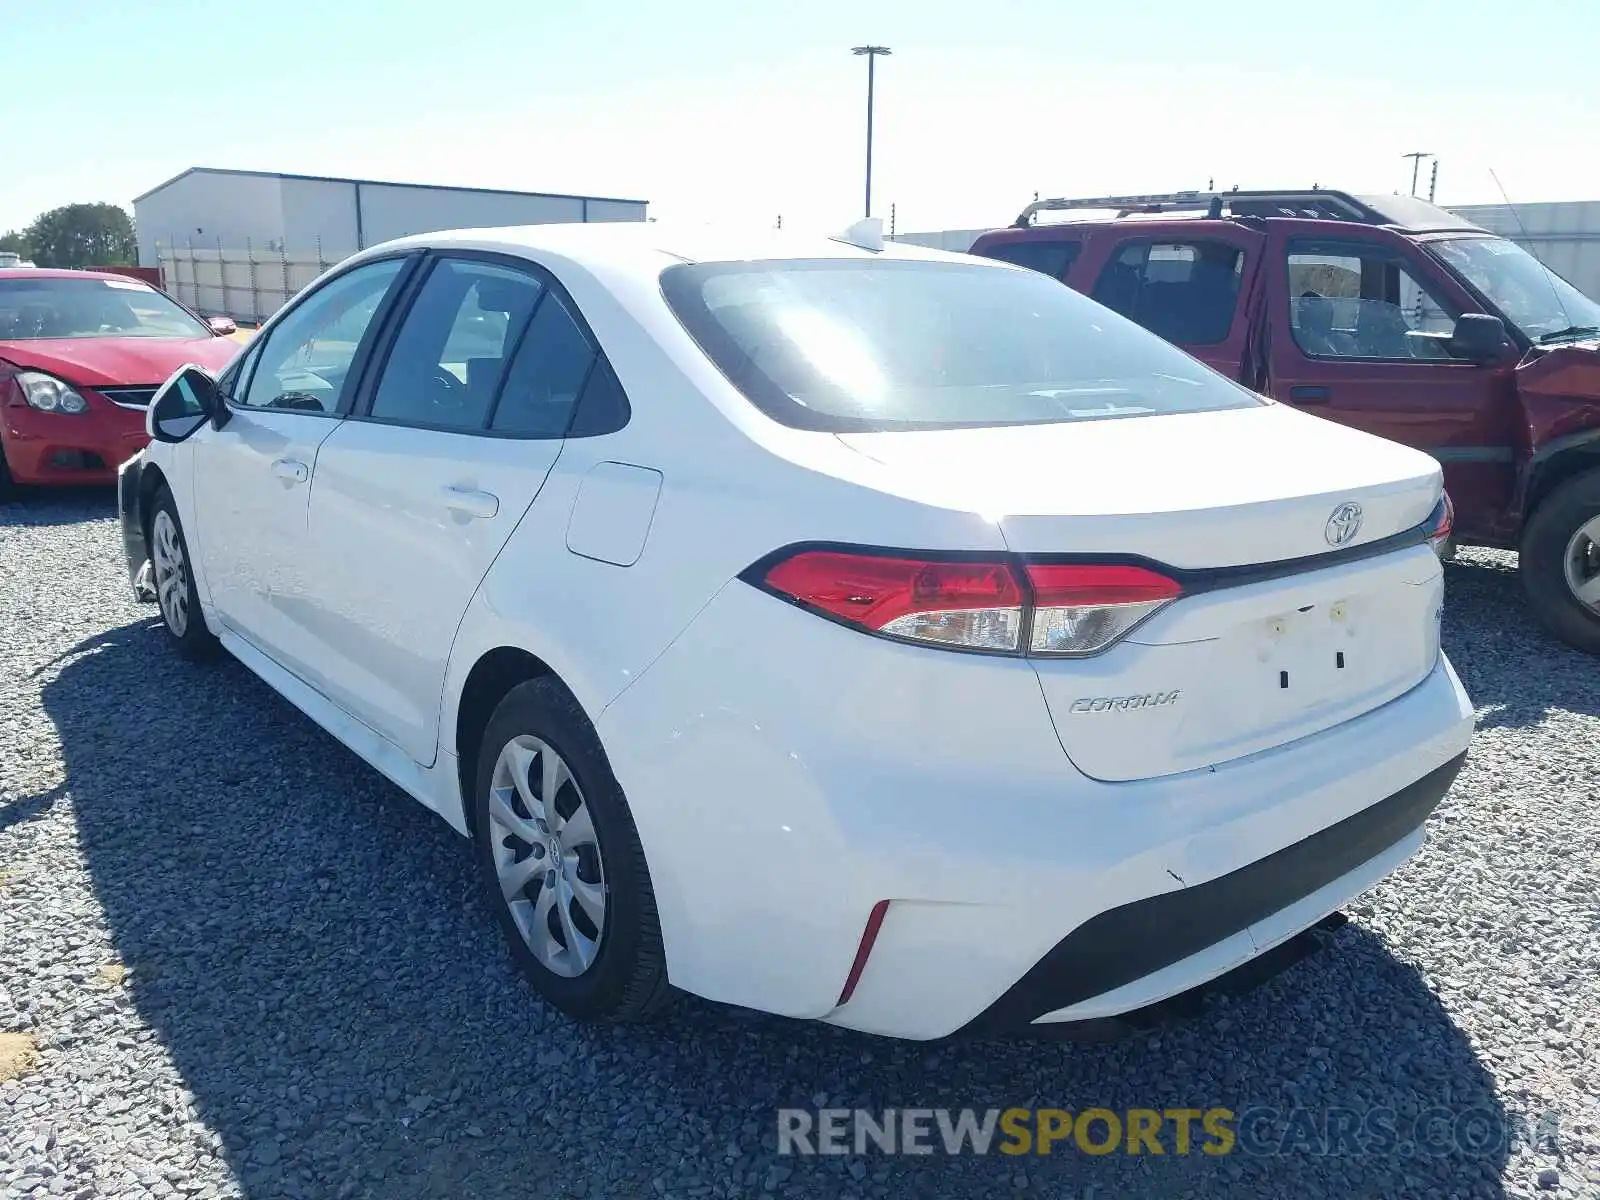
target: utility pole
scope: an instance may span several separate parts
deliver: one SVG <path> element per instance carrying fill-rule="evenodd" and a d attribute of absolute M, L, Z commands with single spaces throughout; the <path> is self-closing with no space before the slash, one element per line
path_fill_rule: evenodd
<path fill-rule="evenodd" d="M 865 216 L 870 218 L 872 214 L 872 171 L 875 65 L 876 56 L 889 56 L 892 52 L 887 46 L 864 45 L 851 48 L 854 55 L 868 57 L 868 69 L 866 136 L 865 207 Z"/>
<path fill-rule="evenodd" d="M 1413 170 L 1410 194 L 1415 198 L 1417 191 L 1420 163 L 1423 158 L 1429 158 L 1434 156 L 1429 152 L 1412 152 L 1401 156 L 1411 159 L 1413 164 Z"/>
<path fill-rule="evenodd" d="M 1439 167 L 1439 161 L 1437 157 L 1434 157 L 1432 165 L 1429 194 L 1429 203 L 1435 202 Z"/>

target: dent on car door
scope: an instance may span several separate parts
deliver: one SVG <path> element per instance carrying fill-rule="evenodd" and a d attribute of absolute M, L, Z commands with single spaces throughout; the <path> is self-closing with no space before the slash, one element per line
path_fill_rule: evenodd
<path fill-rule="evenodd" d="M 299 299 L 254 345 L 227 400 L 230 417 L 220 430 L 211 431 L 195 456 L 194 479 L 197 517 L 207 546 L 206 561 L 210 599 L 225 626 L 297 675 L 314 680 L 318 654 L 307 643 L 300 620 L 302 599 L 321 585 L 307 568 L 305 518 L 320 446 L 336 426 L 347 402 L 351 377 L 378 317 L 405 269 L 406 259 L 387 259 L 358 266 Z"/>
<path fill-rule="evenodd" d="M 322 446 L 310 509 L 312 553 L 321 586 L 306 617 L 329 663 L 331 699 L 426 766 L 435 758 L 439 701 L 455 632 L 481 580 L 538 494 L 556 460 L 580 397 L 597 371 L 598 352 L 554 279 L 526 263 L 464 254 L 433 261 L 408 310 L 378 354 L 382 365 L 351 416 Z"/>

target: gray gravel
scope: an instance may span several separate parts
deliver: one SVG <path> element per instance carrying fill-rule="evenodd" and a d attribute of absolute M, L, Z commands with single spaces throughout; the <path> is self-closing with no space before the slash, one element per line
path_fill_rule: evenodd
<path fill-rule="evenodd" d="M 515 975 L 472 880 L 466 845 L 231 662 L 192 668 L 167 653 L 149 609 L 126 599 L 109 497 L 37 497 L 0 509 L 0 1081 L 0 1154 L 0 1196 L 306 1197 L 1097 1196 L 1600 1196 L 1600 668 L 1529 628 L 1508 556 L 1472 552 L 1450 571 L 1446 644 L 1483 712 L 1474 753 L 1419 858 L 1367 900 L 1322 953 L 1247 996 L 1214 1004 L 1199 1020 L 1112 1043 L 1015 1042 L 918 1047 L 688 1002 L 656 1028 L 586 1031 L 541 1007 Z M 781 1159 L 774 1154 L 776 1106 L 1274 1107 L 1478 1111 L 1494 1122 L 1551 1115 L 1554 1135 L 1471 1152 L 1255 1155 L 983 1157 Z"/>

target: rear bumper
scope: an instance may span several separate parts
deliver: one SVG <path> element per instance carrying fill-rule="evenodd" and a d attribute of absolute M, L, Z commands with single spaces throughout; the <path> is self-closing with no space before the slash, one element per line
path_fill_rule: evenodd
<path fill-rule="evenodd" d="M 734 584 L 595 721 L 633 812 L 649 863 L 672 983 L 712 999 L 894 1036 L 930 1041 L 969 1029 L 1113 1017 L 1176 997 L 1263 956 L 1375 885 L 1423 844 L 1422 820 L 1448 784 L 1471 738 L 1473 709 L 1446 658 L 1406 694 L 1330 729 L 1216 766 L 1117 784 L 1088 779 L 1066 758 L 1027 662 L 948 654 L 866 638 Z M 889 903 L 853 992 L 839 1003 L 874 907 Z M 1118 946 L 1118 937 L 1153 939 L 1150 946 Z M 1074 986 L 1068 976 L 1093 964 L 1095 973 Z M 1315 872 L 1294 864 L 1328 853 Z"/>
<path fill-rule="evenodd" d="M 123 409 L 89 392 L 90 411 L 73 415 L 40 412 L 21 403 L 0 407 L 0 435 L 8 468 L 15 482 L 26 485 L 76 485 L 112 483 L 117 477 L 117 466 L 148 444 L 143 410 Z"/>
<path fill-rule="evenodd" d="M 1148 897 L 1098 913 L 1066 936 L 963 1032 L 977 1036 L 1011 1032 L 1035 1022 L 1090 1019 L 1142 1007 L 1139 991 L 1175 994 L 1155 981 L 1162 972 L 1186 966 L 1198 985 L 1238 965 L 1219 967 L 1205 952 L 1240 939 L 1228 957 L 1247 959 L 1272 947 L 1260 944 L 1268 924 L 1280 924 L 1285 938 L 1295 936 L 1370 884 L 1365 876 L 1386 874 L 1420 845 L 1423 823 L 1447 793 L 1467 757 L 1463 753 L 1370 807 L 1266 857 L 1205 883 Z M 1317 904 L 1307 920 L 1271 921 L 1289 913 L 1327 888 L 1329 904 Z M 1182 971 L 1173 974 L 1172 982 L 1187 982 Z M 1085 1002 L 1102 999 L 1093 1012 Z"/>

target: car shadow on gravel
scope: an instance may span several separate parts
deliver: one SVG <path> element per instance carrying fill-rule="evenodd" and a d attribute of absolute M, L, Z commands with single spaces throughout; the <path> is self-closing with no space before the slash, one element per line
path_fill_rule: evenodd
<path fill-rule="evenodd" d="M 1035 1040 L 918 1046 L 686 1000 L 648 1028 L 580 1029 L 542 1006 L 515 975 L 473 876 L 466 845 L 229 659 L 196 668 L 173 657 L 152 622 L 137 622 L 89 640 L 44 672 L 43 704 L 59 732 L 78 837 L 139 1015 L 165 1047 L 247 1197 L 527 1197 L 872 1196 L 1418 1196 L 1499 1194 L 1508 1120 L 1487 1073 L 1418 972 L 1363 929 L 1348 926 L 1321 955 L 1190 1023 L 1118 1042 L 1083 1044 Z M 1232 1154 L 1178 1153 L 1172 1124 L 1161 1133 L 1165 1153 L 1089 1155 L 1065 1140 L 1049 1155 L 798 1157 L 775 1154 L 778 1107 L 1232 1109 L 1239 1143 Z M 1408 1133 L 1426 1115 L 1427 1148 L 1413 1150 Z M 182 1121 L 152 1103 L 142 1119 Z"/>
<path fill-rule="evenodd" d="M 35 488 L 17 488 L 13 493 L 0 499 L 0 526 L 43 526 L 74 525 L 86 520 L 117 516 L 117 497 L 114 487 L 97 487 Z"/>
<path fill-rule="evenodd" d="M 1600 717 L 1600 660 L 1561 643 L 1540 627 L 1529 610 L 1513 553 L 1469 549 L 1446 568 L 1446 602 L 1443 623 L 1443 645 L 1479 712 L 1479 729 L 1519 729 L 1541 724 L 1553 710 Z"/>

